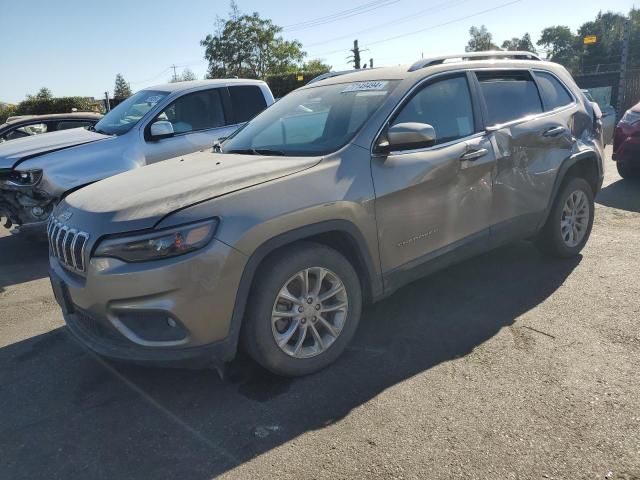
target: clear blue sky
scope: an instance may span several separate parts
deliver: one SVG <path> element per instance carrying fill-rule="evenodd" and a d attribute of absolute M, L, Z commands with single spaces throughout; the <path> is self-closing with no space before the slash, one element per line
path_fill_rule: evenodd
<path fill-rule="evenodd" d="M 0 56 L 0 101 L 19 102 L 28 93 L 34 93 L 42 86 L 48 86 L 56 96 L 79 95 L 100 97 L 105 90 L 113 91 L 115 73 L 121 72 L 135 90 L 170 79 L 170 64 L 187 65 L 201 78 L 207 68 L 199 41 L 212 31 L 216 15 L 226 16 L 230 5 L 224 0 L 156 0 L 152 1 L 112 0 L 101 2 L 82 0 L 0 0 L 0 43 L 3 47 Z M 337 69 L 348 68 L 345 58 L 354 38 L 359 38 L 361 48 L 369 48 L 362 58 L 373 57 L 376 66 L 412 62 L 423 55 L 464 51 L 470 26 L 485 24 L 493 34 L 495 43 L 529 32 L 535 42 L 544 27 L 562 23 L 574 29 L 594 17 L 600 9 L 627 13 L 634 3 L 629 0 L 484 0 L 398 0 L 380 8 L 312 28 L 285 30 L 284 38 L 301 40 L 310 58 L 320 57 Z M 327 0 L 319 1 L 297 0 L 237 0 L 242 12 L 256 11 L 283 27 L 369 4 L 372 0 Z M 492 12 L 478 13 L 496 7 Z"/>

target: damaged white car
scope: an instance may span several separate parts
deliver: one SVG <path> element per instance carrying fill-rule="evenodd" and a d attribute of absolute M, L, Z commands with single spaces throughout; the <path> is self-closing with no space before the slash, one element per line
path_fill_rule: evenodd
<path fill-rule="evenodd" d="M 174 83 L 141 90 L 124 101 L 111 111 L 90 130 L 79 128 L 43 134 L 0 144 L 0 223 L 14 232 L 44 233 L 47 220 L 55 205 L 68 194 L 82 187 L 108 177 L 153 163 L 211 147 L 220 139 L 226 137 L 273 102 L 273 96 L 266 83 L 254 80 L 226 79 Z"/>

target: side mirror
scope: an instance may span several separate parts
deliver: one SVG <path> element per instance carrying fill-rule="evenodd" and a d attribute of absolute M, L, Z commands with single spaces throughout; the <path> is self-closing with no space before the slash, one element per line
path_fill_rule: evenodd
<path fill-rule="evenodd" d="M 160 120 L 153 123 L 150 128 L 150 138 L 153 140 L 157 140 L 170 137 L 174 135 L 174 131 L 171 122 L 167 121 Z"/>
<path fill-rule="evenodd" d="M 425 148 L 434 145 L 436 138 L 436 133 L 434 128 L 428 124 L 412 122 L 400 123 L 392 126 L 387 130 L 386 137 L 386 141 L 383 141 L 378 144 L 378 151 L 383 152 L 388 152 L 396 150 L 407 150 Z"/>

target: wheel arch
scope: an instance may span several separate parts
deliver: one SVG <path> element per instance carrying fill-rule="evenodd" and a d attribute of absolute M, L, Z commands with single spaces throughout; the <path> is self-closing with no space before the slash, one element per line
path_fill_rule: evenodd
<path fill-rule="evenodd" d="M 589 183 L 592 188 L 594 196 L 597 194 L 601 186 L 603 173 L 601 169 L 598 154 L 592 150 L 587 150 L 568 157 L 561 165 L 555 180 L 552 192 L 542 220 L 539 226 L 540 229 L 545 224 L 553 206 L 553 204 L 562 186 L 568 178 L 576 177 L 583 178 Z"/>
<path fill-rule="evenodd" d="M 285 247 L 302 241 L 320 243 L 336 250 L 346 257 L 352 264 L 359 276 L 362 288 L 364 303 L 372 302 L 383 295 L 382 280 L 376 269 L 374 261 L 367 252 L 366 242 L 363 235 L 355 225 L 347 220 L 331 220 L 309 225 L 280 234 L 262 243 L 252 254 L 246 264 L 242 274 L 236 296 L 228 338 L 228 344 L 231 350 L 226 357 L 232 358 L 236 350 L 245 313 L 246 303 L 257 274 L 261 266 L 268 257 Z"/>

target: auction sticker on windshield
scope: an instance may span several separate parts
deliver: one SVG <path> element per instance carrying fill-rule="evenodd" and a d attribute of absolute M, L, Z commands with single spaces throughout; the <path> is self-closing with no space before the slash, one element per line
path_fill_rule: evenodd
<path fill-rule="evenodd" d="M 384 90 L 389 82 L 385 81 L 365 81 L 363 82 L 356 82 L 352 83 L 343 89 L 341 93 L 355 92 L 360 91 L 375 91 Z"/>

